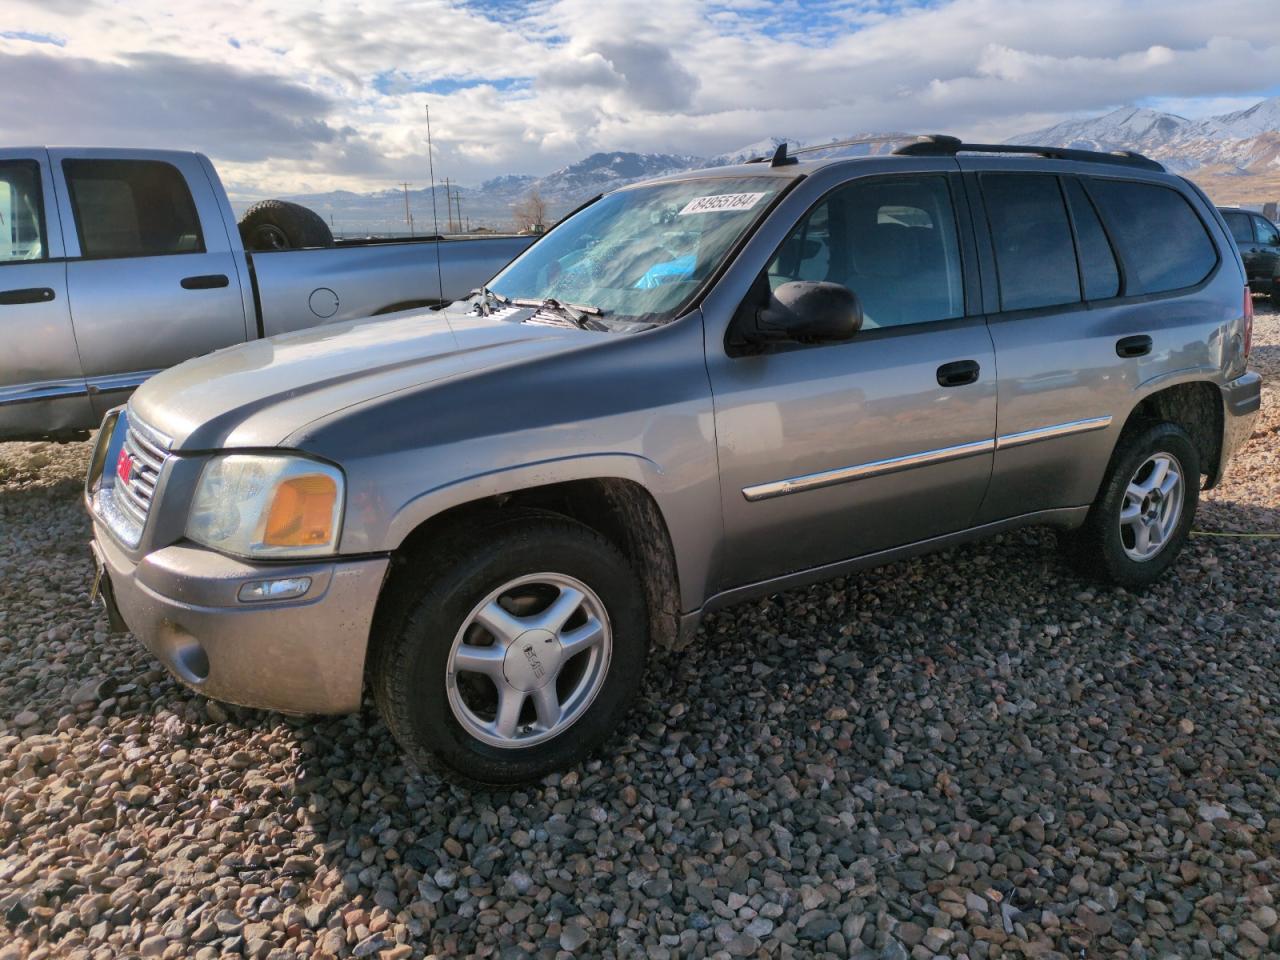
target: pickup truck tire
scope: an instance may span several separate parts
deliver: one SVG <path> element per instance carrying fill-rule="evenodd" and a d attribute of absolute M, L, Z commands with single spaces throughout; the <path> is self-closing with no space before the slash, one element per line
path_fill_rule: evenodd
<path fill-rule="evenodd" d="M 1201 476 L 1198 450 L 1182 427 L 1169 422 L 1146 422 L 1125 430 L 1113 454 L 1097 500 L 1093 503 L 1083 526 L 1064 537 L 1067 554 L 1082 575 L 1134 589 L 1146 588 L 1158 579 L 1175 560 L 1189 534 L 1196 511 Z"/>
<path fill-rule="evenodd" d="M 332 232 L 322 217 L 306 207 L 288 201 L 269 199 L 258 202 L 247 209 L 239 222 L 238 227 L 245 249 L 255 252 L 312 247 L 330 247 L 334 245 Z"/>
<path fill-rule="evenodd" d="M 620 725 L 641 684 L 651 639 L 640 577 L 619 549 L 593 529 L 558 515 L 523 511 L 465 527 L 395 574 L 387 615 L 376 624 L 369 674 L 376 704 L 393 735 L 410 759 L 476 785 L 501 786 L 527 782 L 572 765 L 602 744 Z"/>

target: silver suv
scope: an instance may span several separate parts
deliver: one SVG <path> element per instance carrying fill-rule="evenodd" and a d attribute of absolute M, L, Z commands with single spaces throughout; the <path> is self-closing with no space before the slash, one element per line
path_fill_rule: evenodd
<path fill-rule="evenodd" d="M 641 683 L 650 644 L 687 641 L 704 613 L 727 604 L 1028 524 L 1053 525 L 1085 574 L 1137 589 L 1173 564 L 1191 526 L 1200 489 L 1216 484 L 1260 406 L 1260 377 L 1247 371 L 1252 307 L 1241 263 L 1223 219 L 1195 186 L 1141 156 L 970 144 L 930 136 L 874 158 L 801 160 L 781 150 L 771 160 L 648 181 L 596 199 L 558 225 L 481 290 L 446 309 L 323 327 L 225 349 L 159 374 L 105 420 L 86 485 L 102 592 L 117 628 L 127 624 L 178 679 L 216 699 L 295 713 L 354 712 L 368 688 L 406 754 L 476 783 L 518 783 L 575 762 L 618 727 Z"/>

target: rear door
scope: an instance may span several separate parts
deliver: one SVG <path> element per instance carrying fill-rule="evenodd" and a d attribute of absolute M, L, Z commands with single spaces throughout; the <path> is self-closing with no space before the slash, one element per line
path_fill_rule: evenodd
<path fill-rule="evenodd" d="M 67 285 L 85 378 L 92 402 L 99 413 L 120 402 L 149 375 L 189 358 L 247 339 L 248 331 L 233 251 L 216 194 L 196 154 L 127 155 L 111 151 L 54 150 L 50 153 L 62 189 L 58 200 L 67 232 Z"/>
<path fill-rule="evenodd" d="M 1007 167 L 977 171 L 971 182 L 984 209 L 993 270 L 991 329 L 999 372 L 999 407 L 994 472 L 980 518 L 990 521 L 1046 510 L 1086 506 L 1096 497 L 1102 474 L 1140 385 L 1180 370 L 1213 365 L 1204 322 L 1220 308 L 1203 288 L 1221 262 L 1203 220 L 1181 192 L 1164 184 L 1108 176 L 1059 174 L 1051 167 L 1035 172 L 1014 172 Z"/>
<path fill-rule="evenodd" d="M 0 363 L 0 439 L 88 426 L 94 419 L 89 407 L 68 306 L 63 244 L 46 150 L 0 150 L 0 341 L 5 345 Z"/>

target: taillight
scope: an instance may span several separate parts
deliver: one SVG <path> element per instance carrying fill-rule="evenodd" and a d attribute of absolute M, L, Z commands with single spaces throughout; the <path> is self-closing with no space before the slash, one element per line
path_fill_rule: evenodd
<path fill-rule="evenodd" d="M 1252 295 L 1250 288 L 1246 285 L 1244 289 L 1244 304 L 1243 308 L 1244 326 L 1244 357 L 1246 362 L 1251 352 L 1254 315 Z"/>

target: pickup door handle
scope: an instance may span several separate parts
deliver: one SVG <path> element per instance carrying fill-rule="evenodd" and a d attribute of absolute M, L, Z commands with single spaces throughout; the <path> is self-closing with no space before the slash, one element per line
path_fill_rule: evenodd
<path fill-rule="evenodd" d="M 180 282 L 184 289 L 192 290 L 226 288 L 229 284 L 229 278 L 222 274 L 185 277 Z"/>
<path fill-rule="evenodd" d="M 25 288 L 0 291 L 0 305 L 15 305 L 48 302 L 55 299 L 55 291 L 50 288 Z"/>
<path fill-rule="evenodd" d="M 1146 335 L 1136 335 L 1123 338 L 1116 342 L 1116 354 L 1122 358 L 1134 358 L 1149 354 L 1153 345 L 1152 337 Z"/>
<path fill-rule="evenodd" d="M 944 364 L 937 369 L 937 383 L 943 387 L 951 387 L 969 384 L 977 381 L 980 373 L 980 366 L 976 360 L 963 360 Z"/>

